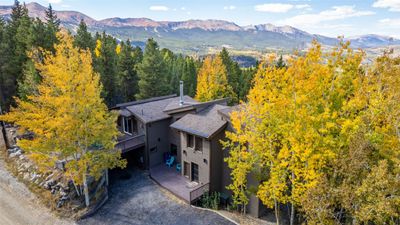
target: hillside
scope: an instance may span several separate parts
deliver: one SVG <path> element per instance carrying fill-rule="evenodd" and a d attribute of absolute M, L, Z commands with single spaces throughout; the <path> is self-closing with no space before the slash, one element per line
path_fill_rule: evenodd
<path fill-rule="evenodd" d="M 129 39 L 135 44 L 141 46 L 148 38 L 152 37 L 159 43 L 161 47 L 165 47 L 177 52 L 181 52 L 189 54 L 204 54 L 216 49 L 223 47 L 240 51 L 253 51 L 270 52 L 268 51 L 290 52 L 295 49 L 306 49 L 314 38 L 324 45 L 332 46 L 338 43 L 337 39 L 316 34 L 312 34 L 290 26 L 275 26 L 272 24 L 264 24 L 245 26 L 240 26 L 232 22 L 220 20 L 193 20 L 172 22 L 170 21 L 156 21 L 146 18 L 110 18 L 98 21 L 82 13 L 74 11 L 57 11 L 57 15 L 60 19 L 63 26 L 75 32 L 77 26 L 81 20 L 85 21 L 92 32 L 100 32 L 104 31 L 120 39 Z M 366 35 L 347 39 L 352 42 L 353 47 L 362 48 L 374 48 L 392 45 L 400 45 L 400 40 L 389 37 L 383 37 L 376 35 Z M 30 16 L 44 19 L 46 7 L 36 3 L 29 3 L 27 6 Z M 0 6 L 0 16 L 7 19 L 10 15 L 11 11 L 11 6 Z"/>

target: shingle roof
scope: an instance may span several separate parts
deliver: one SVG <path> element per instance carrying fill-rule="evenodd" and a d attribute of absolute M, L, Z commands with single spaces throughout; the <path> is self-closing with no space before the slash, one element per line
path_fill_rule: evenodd
<path fill-rule="evenodd" d="M 219 113 L 224 116 L 228 119 L 230 120 L 231 114 L 232 112 L 236 111 L 240 111 L 240 110 L 242 106 L 243 105 L 234 105 L 236 106 L 231 106 L 233 107 L 226 108 L 219 110 Z"/>
<path fill-rule="evenodd" d="M 228 106 L 215 104 L 208 107 L 202 111 L 197 114 L 188 114 L 183 117 L 179 120 L 173 123 L 170 127 L 186 132 L 205 138 L 210 138 L 224 127 L 228 123 L 221 119 L 221 115 L 219 115 L 218 111 L 224 109 L 231 108 Z"/>
<path fill-rule="evenodd" d="M 134 102 L 121 104 L 117 106 L 122 108 L 120 111 L 120 115 L 127 116 L 133 115 L 137 117 L 145 123 L 147 123 L 165 119 L 172 117 L 164 111 L 168 107 L 169 110 L 176 109 L 180 107 L 184 108 L 188 105 L 185 104 L 182 106 L 179 105 L 179 98 L 175 95 L 171 96 L 161 97 L 151 99 Z M 190 102 L 197 103 L 195 100 L 188 96 L 184 96 L 184 102 Z"/>
<path fill-rule="evenodd" d="M 172 101 L 162 110 L 165 112 L 171 111 L 182 108 L 187 108 L 197 104 L 199 104 L 199 102 L 188 96 L 183 96 L 183 100 L 184 102 L 182 106 L 180 104 L 179 97 L 177 101 Z"/>

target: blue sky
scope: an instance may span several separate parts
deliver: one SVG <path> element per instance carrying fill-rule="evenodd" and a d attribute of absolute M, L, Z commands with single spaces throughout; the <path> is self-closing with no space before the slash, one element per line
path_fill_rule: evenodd
<path fill-rule="evenodd" d="M 400 0 L 287 0 L 283 1 L 259 0 L 172 0 L 168 1 L 152 0 L 115 0 L 111 1 L 101 0 L 37 0 L 36 2 L 45 5 L 51 3 L 56 10 L 73 10 L 82 12 L 95 19 L 102 19 L 112 17 L 145 17 L 158 20 L 178 21 L 192 19 L 221 19 L 231 21 L 241 25 L 271 23 L 275 25 L 290 25 L 304 30 L 308 32 L 331 36 L 345 35 L 345 37 L 372 33 L 392 36 L 400 38 Z M 1 5 L 11 5 L 14 0 L 0 0 Z"/>

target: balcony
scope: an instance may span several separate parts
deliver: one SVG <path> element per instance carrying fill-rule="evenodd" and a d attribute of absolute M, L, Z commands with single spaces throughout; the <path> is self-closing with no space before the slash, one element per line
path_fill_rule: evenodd
<path fill-rule="evenodd" d="M 144 146 L 145 144 L 145 134 L 133 135 L 124 134 L 124 135 L 119 137 L 117 141 L 118 141 L 116 148 L 121 149 L 122 153 L 126 153 L 127 152 Z"/>

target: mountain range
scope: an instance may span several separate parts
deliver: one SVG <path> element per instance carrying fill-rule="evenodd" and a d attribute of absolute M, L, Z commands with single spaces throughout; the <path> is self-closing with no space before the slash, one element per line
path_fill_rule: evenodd
<path fill-rule="evenodd" d="M 244 26 L 240 26 L 232 22 L 221 20 L 192 20 L 172 22 L 170 21 L 156 21 L 146 18 L 111 18 L 100 20 L 96 20 L 82 13 L 75 11 L 56 11 L 57 16 L 61 21 L 62 26 L 75 32 L 81 20 L 84 20 L 91 32 L 105 32 L 114 36 L 119 39 L 130 39 L 134 45 L 143 46 L 146 40 L 151 37 L 159 43 L 161 47 L 165 47 L 177 52 L 196 54 L 204 54 L 216 49 L 223 47 L 238 51 L 247 52 L 255 51 L 262 52 L 274 51 L 289 52 L 295 49 L 301 50 L 307 48 L 314 38 L 325 46 L 335 46 L 339 39 L 316 34 L 311 34 L 305 31 L 289 26 L 276 26 L 272 24 L 265 24 Z M 400 40 L 395 38 L 371 34 L 344 39 L 351 41 L 353 47 L 360 48 L 376 48 L 395 45 L 400 45 Z M 30 16 L 35 18 L 44 19 L 46 7 L 36 3 L 28 3 L 27 6 Z M 12 6 L 0 6 L 0 16 L 6 19 L 10 18 Z"/>

